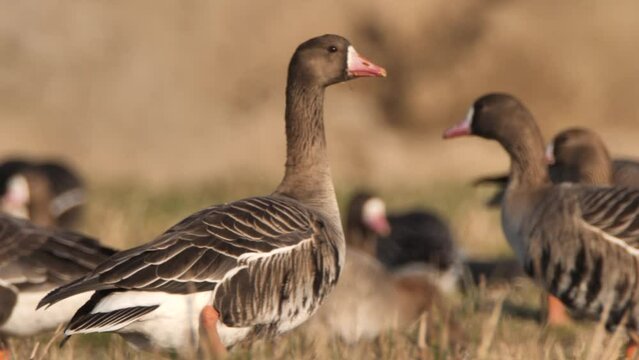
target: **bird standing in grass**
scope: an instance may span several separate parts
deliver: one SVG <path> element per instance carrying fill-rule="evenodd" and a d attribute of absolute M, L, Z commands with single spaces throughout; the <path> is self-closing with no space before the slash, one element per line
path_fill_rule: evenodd
<path fill-rule="evenodd" d="M 346 39 L 335 35 L 325 35 L 306 41 L 297 48 L 289 64 L 285 113 L 287 144 L 287 157 L 284 179 L 272 194 L 209 207 L 186 218 L 149 243 L 117 254 L 106 261 L 85 277 L 55 290 L 42 299 L 39 306 L 49 305 L 76 294 L 93 291 L 93 297 L 79 309 L 65 330 L 66 335 L 96 332 L 118 332 L 137 347 L 170 349 L 182 351 L 197 344 L 201 323 L 213 353 L 220 353 L 237 342 L 257 336 L 276 335 L 295 328 L 314 313 L 338 280 L 344 261 L 344 239 L 328 161 L 323 116 L 325 87 L 359 77 L 387 75 L 385 70 L 360 56 Z"/>
<path fill-rule="evenodd" d="M 480 98 L 472 105 L 464 121 L 444 132 L 444 138 L 472 135 L 498 141 L 510 156 L 511 164 L 509 179 L 502 205 L 502 227 L 508 241 L 527 273 L 571 309 L 601 318 L 610 331 L 620 325 L 625 327 L 632 340 L 638 339 L 639 331 L 639 190 L 623 187 L 605 187 L 570 183 L 554 184 L 550 181 L 544 155 L 544 146 L 542 136 L 532 115 L 520 101 L 508 94 L 490 94 Z M 637 344 L 634 340 L 630 348 Z"/>

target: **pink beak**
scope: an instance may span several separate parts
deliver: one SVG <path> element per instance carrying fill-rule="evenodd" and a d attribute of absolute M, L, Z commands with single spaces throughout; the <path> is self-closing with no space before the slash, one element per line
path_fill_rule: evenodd
<path fill-rule="evenodd" d="M 385 216 L 379 216 L 367 221 L 367 225 L 376 233 L 379 235 L 383 236 L 387 236 L 390 234 L 391 230 L 390 224 Z"/>
<path fill-rule="evenodd" d="M 384 68 L 373 63 L 367 59 L 358 54 L 356 50 L 350 45 L 348 49 L 347 60 L 347 72 L 350 77 L 386 77 L 387 74 Z"/>
<path fill-rule="evenodd" d="M 443 133 L 443 137 L 444 139 L 448 139 L 463 136 L 471 135 L 471 130 L 469 122 L 465 120 L 458 124 L 448 129 Z"/>

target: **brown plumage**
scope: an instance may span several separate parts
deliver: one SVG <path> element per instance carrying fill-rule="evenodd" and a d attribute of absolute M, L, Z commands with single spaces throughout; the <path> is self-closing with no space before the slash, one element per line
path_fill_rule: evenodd
<path fill-rule="evenodd" d="M 85 277 L 52 292 L 41 301 L 40 306 L 51 304 L 78 293 L 95 291 L 92 300 L 79 309 L 67 328 L 65 334 L 111 331 L 119 332 L 137 346 L 182 350 L 197 344 L 198 314 L 206 304 L 212 304 L 221 317 L 217 327 L 222 343 L 227 346 L 256 335 L 275 335 L 298 326 L 314 312 L 337 282 L 344 260 L 344 240 L 326 150 L 323 116 L 324 91 L 327 86 L 361 76 L 384 76 L 385 71 L 360 57 L 345 38 L 334 35 L 326 35 L 309 40 L 298 47 L 290 61 L 286 94 L 286 112 L 287 158 L 284 178 L 273 194 L 210 207 L 188 217 L 149 243 L 117 254 Z"/>
<path fill-rule="evenodd" d="M 28 221 L 0 214 L 0 337 L 8 335 L 32 335 L 44 330 L 51 330 L 63 322 L 69 320 L 74 311 L 61 306 L 54 307 L 45 311 L 35 312 L 35 300 L 54 288 L 80 277 L 92 270 L 100 263 L 116 252 L 111 249 L 101 246 L 97 241 L 79 234 L 63 230 L 49 229 L 35 225 Z"/>
<path fill-rule="evenodd" d="M 639 331 L 639 248 L 639 190 L 622 187 L 603 187 L 565 183 L 554 186 L 550 181 L 544 159 L 544 148 L 541 134 L 530 112 L 514 97 L 504 94 L 491 94 L 477 99 L 463 123 L 447 131 L 444 136 L 451 137 L 471 134 L 498 141 L 511 157 L 511 173 L 502 206 L 502 227 L 509 242 L 528 274 L 536 279 L 552 294 L 558 297 L 571 309 L 604 318 L 609 329 L 616 327 L 625 315 L 629 315 L 626 325 L 631 332 Z"/>
<path fill-rule="evenodd" d="M 547 148 L 547 155 L 552 155 L 554 159 L 553 163 L 549 165 L 549 174 L 553 183 L 570 182 L 578 182 L 586 184 L 612 185 L 639 188 L 639 162 L 627 159 L 620 159 L 612 160 L 602 139 L 593 131 L 583 128 L 571 128 L 558 133 Z M 508 180 L 507 174 L 493 177 L 486 177 L 478 179 L 475 184 L 486 184 L 493 183 L 499 186 L 498 191 L 488 200 L 487 205 L 492 206 L 499 206 L 501 202 Z"/>
<path fill-rule="evenodd" d="M 313 334 L 315 340 L 322 334 L 329 334 L 340 338 L 348 343 L 354 343 L 360 340 L 370 340 L 390 330 L 403 330 L 416 321 L 422 312 L 431 310 L 434 306 L 443 309 L 442 299 L 437 287 L 430 282 L 428 274 L 408 269 L 402 272 L 391 273 L 377 259 L 356 249 L 348 249 L 344 270 L 336 289 L 328 296 L 326 301 L 305 327 L 309 334 Z"/>

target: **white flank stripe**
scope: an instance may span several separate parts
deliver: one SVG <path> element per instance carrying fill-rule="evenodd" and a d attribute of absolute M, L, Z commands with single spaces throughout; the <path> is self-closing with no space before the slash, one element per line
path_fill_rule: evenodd
<path fill-rule="evenodd" d="M 469 109 L 466 116 L 464 120 L 464 124 L 465 124 L 469 127 L 467 128 L 471 128 L 472 123 L 474 114 L 474 105 L 472 105 Z"/>
<path fill-rule="evenodd" d="M 278 254 L 290 252 L 295 248 L 311 240 L 312 237 L 299 242 L 296 244 L 283 247 L 272 250 L 268 252 L 257 253 L 255 252 L 241 254 L 237 261 L 244 262 L 250 262 L 255 261 L 259 259 L 274 256 Z"/>
<path fill-rule="evenodd" d="M 601 234 L 605 240 L 613 244 L 622 248 L 631 255 L 634 256 L 639 257 L 639 249 L 632 247 L 622 240 L 609 234 L 602 230 L 590 224 L 583 220 L 582 221 L 585 227 L 593 231 Z"/>

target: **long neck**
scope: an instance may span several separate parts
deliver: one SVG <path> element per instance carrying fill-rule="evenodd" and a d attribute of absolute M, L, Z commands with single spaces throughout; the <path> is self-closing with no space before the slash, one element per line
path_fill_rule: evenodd
<path fill-rule="evenodd" d="M 347 246 L 358 249 L 374 257 L 377 253 L 378 236 L 363 223 L 361 219 L 361 210 L 359 207 L 357 213 L 353 211 L 349 212 L 345 226 L 345 237 L 347 242 Z M 352 207 L 351 210 L 355 210 Z"/>
<path fill-rule="evenodd" d="M 329 167 L 324 128 L 323 117 L 324 87 L 319 86 L 305 85 L 290 74 L 286 92 L 286 110 L 285 117 L 286 123 L 287 155 L 285 175 L 276 192 L 277 193 L 292 197 L 310 206 L 338 216 L 336 200 Z"/>
<path fill-rule="evenodd" d="M 510 188 L 535 188 L 543 186 L 549 183 L 548 170 L 546 163 L 544 151 L 544 143 L 538 128 L 535 126 L 527 130 L 522 137 L 504 144 L 504 146 L 509 154 L 511 159 L 511 165 Z"/>

